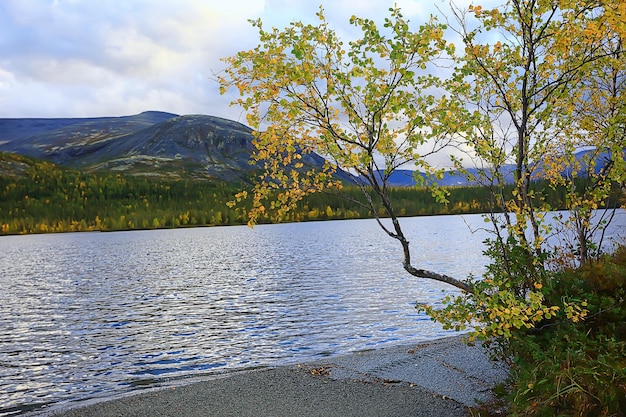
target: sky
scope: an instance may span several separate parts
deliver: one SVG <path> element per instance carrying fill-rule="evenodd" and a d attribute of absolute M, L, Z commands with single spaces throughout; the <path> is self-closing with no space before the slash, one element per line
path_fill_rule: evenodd
<path fill-rule="evenodd" d="M 416 27 L 428 20 L 431 13 L 438 14 L 436 7 L 446 8 L 445 0 L 120 0 L 0 0 L 0 118 L 27 118 L 100 117 L 132 115 L 151 110 L 182 114 L 206 114 L 244 122 L 245 118 L 238 108 L 228 106 L 236 92 L 221 96 L 212 75 L 224 67 L 220 59 L 254 47 L 258 44 L 258 32 L 247 20 L 261 18 L 265 27 L 283 28 L 293 21 L 315 23 L 320 4 L 324 7 L 326 17 L 332 27 L 347 38 L 354 32 L 349 23 L 350 16 L 366 17 L 381 22 L 395 3 Z"/>

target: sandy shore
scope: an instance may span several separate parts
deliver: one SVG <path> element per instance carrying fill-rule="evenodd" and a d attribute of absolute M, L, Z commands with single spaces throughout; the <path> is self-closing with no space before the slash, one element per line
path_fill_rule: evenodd
<path fill-rule="evenodd" d="M 114 399 L 77 405 L 60 405 L 35 415 L 41 416 L 74 417 L 92 417 L 235 416 L 419 416 L 469 416 L 468 407 L 491 398 L 491 388 L 506 377 L 506 369 L 490 362 L 481 347 L 470 347 L 463 344 L 458 336 L 415 345 L 408 345 L 356 353 L 311 363 L 219 375 L 207 380 L 143 392 Z"/>

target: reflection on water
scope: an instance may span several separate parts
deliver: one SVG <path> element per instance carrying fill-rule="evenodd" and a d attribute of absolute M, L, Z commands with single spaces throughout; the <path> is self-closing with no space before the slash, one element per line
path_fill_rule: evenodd
<path fill-rule="evenodd" d="M 41 408 L 44 404 L 117 394 L 169 379 L 279 363 L 288 363 L 368 348 L 424 340 L 447 334 L 414 309 L 415 301 L 437 303 L 450 287 L 413 278 L 403 271 L 400 247 L 380 231 L 373 220 L 357 220 L 245 227 L 224 227 L 132 232 L 67 234 L 0 237 L 0 305 L 0 416 Z M 480 216 L 443 216 L 439 217 L 403 219 L 414 249 L 413 264 L 458 277 L 481 273 L 485 261 L 481 254 L 485 232 L 470 232 L 466 222 L 476 229 L 484 225 Z"/>

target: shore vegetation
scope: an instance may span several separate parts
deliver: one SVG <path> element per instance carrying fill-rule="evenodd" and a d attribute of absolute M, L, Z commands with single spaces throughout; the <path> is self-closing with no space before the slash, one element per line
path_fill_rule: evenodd
<path fill-rule="evenodd" d="M 619 294 L 624 278 L 615 263 L 602 252 L 602 237 L 614 214 L 605 212 L 597 219 L 598 209 L 606 205 L 615 189 L 626 190 L 626 52 L 626 7 L 623 1 L 533 0 L 508 0 L 494 6 L 454 5 L 420 25 L 410 23 L 396 6 L 382 22 L 353 16 L 349 19 L 360 36 L 344 41 L 331 27 L 320 7 L 317 24 L 294 22 L 282 29 L 266 29 L 261 20 L 250 21 L 259 33 L 259 46 L 224 59 L 227 68 L 216 77 L 224 93 L 232 88 L 238 93 L 232 104 L 241 107 L 255 133 L 255 161 L 265 172 L 252 186 L 241 190 L 233 201 L 252 225 L 264 219 L 283 219 L 309 195 L 343 188 L 332 175 L 340 169 L 358 173 L 363 203 L 378 220 L 382 231 L 397 242 L 404 252 L 403 267 L 413 277 L 443 282 L 457 289 L 443 303 L 419 307 L 447 328 L 470 330 L 469 340 L 485 340 L 502 359 L 513 358 L 513 404 L 509 411 L 523 415 L 620 415 L 626 384 L 623 373 L 604 372 L 607 367 L 624 365 L 613 361 L 626 349 L 621 335 L 585 339 L 608 304 L 614 313 L 623 308 L 624 298 Z M 470 166 L 483 169 L 464 172 L 488 190 L 485 219 L 493 233 L 486 243 L 490 263 L 482 277 L 452 277 L 413 263 L 426 241 L 408 241 L 402 228 L 401 209 L 392 198 L 391 176 L 408 163 L 427 174 L 419 186 L 429 188 L 435 200 L 449 205 L 449 191 L 436 184 L 444 171 L 430 161 L 448 155 L 458 171 Z M 321 170 L 306 169 L 300 162 L 310 151 L 323 155 L 329 163 Z M 552 336 L 557 349 L 545 354 L 546 340 L 527 337 L 532 332 Z M 588 356 L 596 344 L 605 342 L 611 347 L 608 356 Z M 561 205 L 546 197 L 546 190 L 565 193 Z M 514 165 L 512 189 L 501 168 Z M 538 381 L 530 381 L 525 372 L 531 365 L 537 368 Z M 597 280 L 608 282 L 607 293 L 598 292 Z M 553 327 L 571 330 L 551 335 L 544 331 Z M 553 217 L 549 213 L 564 207 L 567 215 Z M 600 279 L 600 271 L 611 271 L 608 279 Z M 580 159 L 580 149 L 592 150 Z M 604 393 L 603 383 L 612 384 Z M 579 284 L 585 291 L 573 291 Z M 562 244 L 552 244 L 560 236 Z"/>
<path fill-rule="evenodd" d="M 50 163 L 14 154 L 0 154 L 0 160 L 5 164 L 21 164 L 23 170 L 17 175 L 0 175 L 0 226 L 2 235 L 91 231 L 111 231 L 166 228 L 238 225 L 247 224 L 247 218 L 228 205 L 242 185 L 205 181 L 169 180 L 147 176 L 141 177 L 110 173 L 87 173 L 69 169 Z M 390 197 L 400 217 L 483 213 L 489 210 L 489 189 L 482 186 L 447 187 L 448 200 L 446 204 L 438 203 L 427 188 L 399 187 L 390 189 Z M 280 221 L 287 222 L 366 218 L 386 215 L 383 206 L 376 207 L 376 215 L 358 201 L 363 198 L 361 188 L 346 186 L 340 195 L 330 192 L 308 195 Z M 566 189 L 552 189 L 537 181 L 535 188 L 538 193 L 542 191 L 554 207 L 565 207 Z M 610 204 L 618 204 L 619 193 L 616 191 Z M 510 194 L 514 191 L 511 185 L 506 192 Z M 370 190 L 370 198 L 374 198 L 374 192 Z"/>

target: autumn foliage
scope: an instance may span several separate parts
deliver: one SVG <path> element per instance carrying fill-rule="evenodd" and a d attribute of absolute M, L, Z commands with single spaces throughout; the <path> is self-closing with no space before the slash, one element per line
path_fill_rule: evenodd
<path fill-rule="evenodd" d="M 593 262 L 602 252 L 602 232 L 612 217 L 611 211 L 597 219 L 598 208 L 605 206 L 614 190 L 626 184 L 624 153 L 626 146 L 626 62 L 624 51 L 626 4 L 619 1 L 595 2 L 572 0 L 511 0 L 490 9 L 474 3 L 465 9 L 453 5 L 447 16 L 434 17 L 419 27 L 410 24 L 395 7 L 380 28 L 372 19 L 350 18 L 362 37 L 344 43 L 330 27 L 320 9 L 318 26 L 296 22 L 284 29 L 264 30 L 261 20 L 252 22 L 259 30 L 260 46 L 225 59 L 228 68 L 218 77 L 223 93 L 233 87 L 240 94 L 232 103 L 242 107 L 256 133 L 256 159 L 266 169 L 253 188 L 239 193 L 237 203 L 251 196 L 252 206 L 247 212 L 251 224 L 266 216 L 280 219 L 307 194 L 340 187 L 333 179 L 333 173 L 341 168 L 357 174 L 366 207 L 383 207 L 383 215 L 392 219 L 392 227 L 380 222 L 382 230 L 402 245 L 404 270 L 417 277 L 439 280 L 459 289 L 444 300 L 445 307 L 421 306 L 446 327 L 472 330 L 469 337 L 486 339 L 506 358 L 518 347 L 528 353 L 534 347 L 513 343 L 523 335 L 552 321 L 576 326 L 590 315 L 586 294 L 553 297 L 555 287 L 563 285 L 561 271 Z M 452 153 L 451 162 L 458 170 L 473 165 L 484 169 L 466 172 L 490 190 L 485 218 L 493 233 L 485 249 L 491 260 L 484 277 L 449 277 L 412 265 L 411 254 L 427 241 L 410 243 L 405 239 L 397 209 L 390 200 L 387 179 L 396 169 L 409 164 L 435 178 L 442 174 L 428 159 L 429 154 Z M 550 190 L 565 190 L 566 215 L 552 216 L 555 205 L 532 185 L 541 178 Z M 318 152 L 328 160 L 325 171 L 306 170 L 299 161 L 308 152 Z M 509 194 L 503 168 L 513 164 L 514 185 Z M 446 191 L 433 186 L 432 193 L 445 203 Z M 568 236 L 555 245 L 553 236 Z M 592 150 L 578 159 L 580 149 Z"/>

